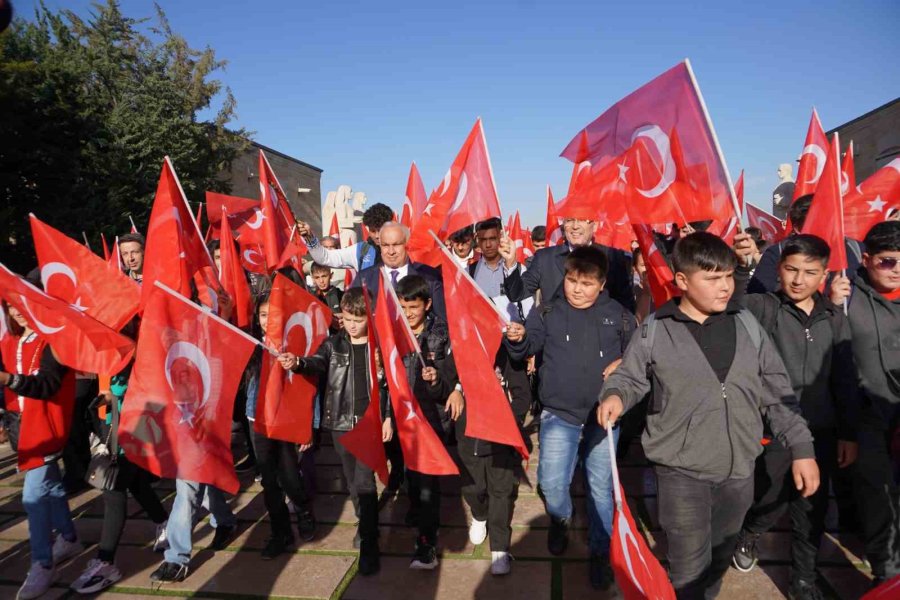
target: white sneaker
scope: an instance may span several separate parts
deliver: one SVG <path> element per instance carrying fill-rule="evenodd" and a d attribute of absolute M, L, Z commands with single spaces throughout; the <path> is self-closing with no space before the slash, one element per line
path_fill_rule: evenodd
<path fill-rule="evenodd" d="M 55 566 L 60 564 L 66 560 L 81 553 L 85 549 L 79 540 L 71 541 L 66 540 L 62 535 L 57 535 L 52 547 L 52 555 Z"/>
<path fill-rule="evenodd" d="M 40 597 L 49 589 L 58 576 L 55 567 L 44 567 L 38 563 L 32 563 L 31 567 L 25 581 L 20 588 L 16 597 L 19 600 L 28 600 Z"/>
<path fill-rule="evenodd" d="M 157 525 L 156 529 L 156 533 L 153 544 L 153 552 L 161 552 L 166 550 L 169 546 L 167 535 L 167 520 L 162 523 Z"/>
<path fill-rule="evenodd" d="M 492 575 L 506 575 L 510 573 L 512 556 L 508 552 L 500 551 L 491 551 L 491 571 Z"/>
<path fill-rule="evenodd" d="M 469 530 L 469 538 L 472 544 L 476 546 L 480 545 L 485 541 L 487 534 L 487 521 L 480 521 L 473 518 Z"/>
<path fill-rule="evenodd" d="M 115 565 L 95 558 L 90 560 L 85 570 L 71 586 L 71 589 L 80 594 L 92 594 L 98 592 L 107 588 L 119 581 L 122 577 L 121 573 Z"/>

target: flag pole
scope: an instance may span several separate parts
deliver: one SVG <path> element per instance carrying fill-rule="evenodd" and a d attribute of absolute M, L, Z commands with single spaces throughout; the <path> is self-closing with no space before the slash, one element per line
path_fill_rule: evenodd
<path fill-rule="evenodd" d="M 621 487 L 617 465 L 615 444 L 607 443 L 610 455 L 610 461 L 613 480 L 614 496 L 614 500 L 619 510 L 622 511 L 622 502 Z M 613 432 L 611 424 L 607 423 L 606 430 L 607 439 L 612 439 Z"/>
<path fill-rule="evenodd" d="M 482 289 L 475 282 L 465 268 L 464 270 L 452 257 L 452 255 L 448 249 L 440 240 L 433 230 L 429 230 L 429 234 L 433 237 L 441 251 L 448 257 L 449 257 L 460 273 L 471 282 L 472 285 L 482 298 L 484 298 L 487 302 L 506 324 L 510 323 L 509 317 L 500 310 L 486 295 Z"/>
<path fill-rule="evenodd" d="M 88 237 L 85 231 L 83 229 L 82 233 L 85 245 L 88 249 L 92 251 L 92 249 L 89 242 Z M 29 213 L 32 214 L 33 217 L 33 213 Z"/>
<path fill-rule="evenodd" d="M 202 313 L 218 322 L 232 331 L 264 349 L 274 356 L 278 356 L 281 353 L 271 347 L 265 345 L 263 341 L 259 340 L 208 310 L 206 310 L 183 296 L 171 288 L 156 280 L 154 286 L 169 294 L 174 298 L 186 304 L 197 312 Z"/>
<path fill-rule="evenodd" d="M 130 213 L 128 216 L 131 225 L 134 232 L 138 232 L 138 230 L 132 217 Z"/>

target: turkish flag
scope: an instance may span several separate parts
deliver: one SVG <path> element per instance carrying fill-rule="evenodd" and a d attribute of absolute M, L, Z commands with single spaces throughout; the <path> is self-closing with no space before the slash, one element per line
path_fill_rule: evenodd
<path fill-rule="evenodd" d="M 376 303 L 375 322 L 379 347 L 383 358 L 395 423 L 406 466 L 414 471 L 431 475 L 458 475 L 459 471 L 442 442 L 423 414 L 418 401 L 410 388 L 408 375 L 402 359 L 410 354 L 401 348 L 407 335 L 408 326 L 393 298 L 384 290 L 392 289 L 382 272 L 378 299 Z"/>
<path fill-rule="evenodd" d="M 674 283 L 674 276 L 671 269 L 662 254 L 658 249 L 654 240 L 653 231 L 648 225 L 634 224 L 633 229 L 634 237 L 638 242 L 647 272 L 647 279 L 655 306 L 659 308 L 671 299 L 680 295 L 680 291 Z"/>
<path fill-rule="evenodd" d="M 600 220 L 594 235 L 594 240 L 596 243 L 615 248 L 631 253 L 632 249 L 632 243 L 635 239 L 634 231 L 626 214 L 621 222 L 613 222 L 607 219 Z"/>
<path fill-rule="evenodd" d="M 813 110 L 800 160 L 794 192 L 794 199 L 807 195 L 815 193 L 817 185 L 823 172 L 829 147 L 828 141 L 815 107 Z"/>
<path fill-rule="evenodd" d="M 851 140 L 844 155 L 841 170 L 841 194 L 845 196 L 856 187 L 856 181 L 854 159 L 854 145 L 852 140 Z"/>
<path fill-rule="evenodd" d="M 560 217 L 557 216 L 556 206 L 550 186 L 548 184 L 547 189 L 547 202 L 546 231 L 546 246 L 552 246 L 564 243 L 565 239 Z"/>
<path fill-rule="evenodd" d="M 206 192 L 207 216 L 211 230 L 211 239 L 219 239 L 221 232 L 222 215 L 223 211 L 227 211 L 232 229 L 237 232 L 239 242 L 243 245 L 254 243 L 262 243 L 262 228 L 263 217 L 259 200 L 233 196 L 208 191 Z"/>
<path fill-rule="evenodd" d="M 517 210 L 513 218 L 512 225 L 508 233 L 516 248 L 516 258 L 518 263 L 524 263 L 526 259 L 534 256 L 534 248 L 530 236 L 523 229 L 521 225 L 519 211 Z"/>
<path fill-rule="evenodd" d="M 721 219 L 714 219 L 708 228 L 707 231 L 722 238 L 728 245 L 733 245 L 735 235 L 737 234 L 740 224 L 740 219 L 732 212 Z M 735 192 L 740 210 L 742 216 L 744 209 L 744 171 L 742 170 L 734 186 Z"/>
<path fill-rule="evenodd" d="M 265 264 L 264 252 L 261 244 L 251 244 L 246 246 L 240 244 L 240 257 L 243 268 L 252 273 L 263 275 L 267 275 L 267 270 Z"/>
<path fill-rule="evenodd" d="M 296 222 L 283 190 L 268 162 L 264 152 L 259 150 L 259 172 L 260 200 L 262 212 L 262 243 L 266 260 L 266 265 L 269 270 L 279 268 L 285 249 L 288 244 L 291 229 Z"/>
<path fill-rule="evenodd" d="M 340 240 L 340 231 L 341 231 L 337 217 L 337 213 L 334 213 L 333 216 L 332 221 L 329 232 L 329 236 L 334 237 Z"/>
<path fill-rule="evenodd" d="M 869 591 L 861 597 L 861 600 L 896 600 L 896 598 L 900 597 L 900 574 L 888 580 L 877 587 Z"/>
<path fill-rule="evenodd" d="M 842 199 L 840 188 L 840 154 L 839 135 L 835 133 L 828 151 L 826 161 L 801 233 L 816 235 L 822 238 L 829 244 L 831 251 L 828 268 L 831 272 L 845 270 L 848 265 L 846 253 Z"/>
<path fill-rule="evenodd" d="M 843 198 L 843 205 L 845 221 L 845 234 L 849 237 L 856 240 L 862 240 L 873 225 L 885 220 L 889 209 L 900 209 L 900 158 L 896 158 L 859 184 L 852 188 Z"/>
<path fill-rule="evenodd" d="M 368 290 L 364 285 L 368 331 L 368 361 L 370 386 L 369 395 L 369 404 L 363 416 L 357 423 L 352 430 L 343 435 L 338 441 L 361 462 L 374 471 L 385 485 L 388 481 L 388 473 L 386 456 L 382 439 L 382 421 L 380 401 L 380 389 L 376 375 L 375 355 L 376 349 L 374 324 Z"/>
<path fill-rule="evenodd" d="M 736 211 L 726 170 L 717 148 L 711 122 L 707 120 L 699 88 L 695 85 L 688 61 L 683 61 L 616 103 L 576 135 L 561 154 L 576 164 L 589 159 L 597 171 L 613 163 L 618 164 L 622 178 L 630 189 L 628 210 L 632 223 L 680 222 L 720 218 Z M 630 149 L 634 149 L 630 156 L 625 155 Z"/>
<path fill-rule="evenodd" d="M 117 235 L 114 241 L 114 246 L 112 250 L 109 258 L 108 263 L 112 268 L 124 274 L 124 270 L 119 247 L 119 240 Z"/>
<path fill-rule="evenodd" d="M 27 282 L 0 263 L 0 297 L 19 311 L 28 322 L 30 327 L 40 335 L 53 349 L 61 363 L 73 369 L 88 373 L 118 373 L 131 360 L 135 350 L 133 342 L 65 301 L 52 297 Z"/>
<path fill-rule="evenodd" d="M 146 306 L 154 284 L 157 280 L 188 298 L 192 297 L 191 282 L 197 272 L 201 274 L 198 292 L 208 307 L 213 302 L 204 288 L 218 290 L 217 270 L 204 242 L 204 238 L 195 221 L 169 158 L 165 157 L 149 221 L 143 268 L 142 307 Z"/>
<path fill-rule="evenodd" d="M 244 369 L 256 346 L 253 340 L 221 319 L 175 293 L 147 283 L 151 292 L 143 315 L 136 356 L 128 389 L 128 400 L 122 408 L 118 440 L 130 461 L 160 477 L 189 480 L 212 485 L 231 494 L 238 492 L 239 485 L 235 474 L 231 449 L 231 431 L 233 404 Z"/>
<path fill-rule="evenodd" d="M 355 277 L 355 273 L 353 269 L 346 268 L 344 278 L 344 291 L 350 288 Z"/>
<path fill-rule="evenodd" d="M 317 377 L 297 374 L 283 369 L 276 359 L 267 353 L 263 356 L 255 420 L 255 430 L 270 438 L 302 444 L 310 443 L 312 432 L 314 401 L 317 390 Z M 308 292 L 280 273 L 276 273 L 269 299 L 269 311 L 266 332 L 267 344 L 283 352 L 290 352 L 300 357 L 312 355 L 329 335 L 328 327 L 332 319 L 331 311 Z"/>
<path fill-rule="evenodd" d="M 614 446 L 609 444 L 610 458 L 612 467 L 614 504 L 613 529 L 610 544 L 610 564 L 618 586 L 625 600 L 676 600 L 676 595 L 666 571 L 652 553 L 632 516 L 620 482 Z"/>
<path fill-rule="evenodd" d="M 758 228 L 762 233 L 763 238 L 770 243 L 776 243 L 785 237 L 786 233 L 785 228 L 781 221 L 776 217 L 752 204 L 748 203 L 746 206 L 748 221 L 750 226 Z"/>
<path fill-rule="evenodd" d="M 109 261 L 110 259 L 110 251 L 104 234 L 101 232 L 100 237 L 101 235 L 101 240 L 104 260 Z"/>
<path fill-rule="evenodd" d="M 234 302 L 233 322 L 239 327 L 246 328 L 252 324 L 253 300 L 250 286 L 241 264 L 239 252 L 233 237 L 231 227 L 224 228 L 220 240 L 220 280 L 222 287 Z M 227 211 L 224 211 L 223 221 L 229 222 Z"/>
<path fill-rule="evenodd" d="M 434 231 L 443 240 L 449 234 L 489 218 L 502 216 L 481 120 L 478 119 L 439 187 L 432 194 L 421 216 L 415 224 L 407 248 L 412 260 L 435 266 L 440 263 L 440 257 L 429 231 Z"/>
<path fill-rule="evenodd" d="M 425 209 L 428 199 L 422 179 L 414 161 L 410 168 L 401 218 L 401 223 L 410 228 L 414 226 Z"/>
<path fill-rule="evenodd" d="M 742 169 L 740 174 L 734 185 L 735 194 L 738 201 L 738 205 L 741 210 L 742 215 L 745 204 L 744 203 L 744 170 Z"/>
<path fill-rule="evenodd" d="M 529 455 L 508 399 L 494 372 L 494 366 L 503 330 L 507 324 L 496 308 L 484 295 L 469 275 L 452 257 L 444 247 L 441 253 L 447 315 L 452 351 L 466 399 L 468 415 L 465 436 L 512 446 L 526 459 Z"/>
<path fill-rule="evenodd" d="M 31 214 L 30 220 L 36 254 L 41 271 L 41 277 L 46 293 L 70 304 L 115 331 L 119 331 L 137 312 L 141 294 L 140 288 L 136 282 L 79 243 L 41 221 Z"/>
<path fill-rule="evenodd" d="M 291 266 L 302 276 L 305 277 L 302 262 L 300 259 L 308 253 L 308 248 L 303 240 L 301 236 L 296 235 L 296 225 L 291 228 L 288 241 L 283 250 L 277 266 L 278 269 Z"/>

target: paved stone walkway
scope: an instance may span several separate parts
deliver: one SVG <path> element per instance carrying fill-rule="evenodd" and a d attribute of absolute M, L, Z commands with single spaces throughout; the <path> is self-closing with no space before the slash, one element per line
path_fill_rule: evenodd
<path fill-rule="evenodd" d="M 116 600 L 154 596 L 237 599 L 266 597 L 279 598 L 462 600 L 471 598 L 513 600 L 564 600 L 613 598 L 618 595 L 597 593 L 588 585 L 586 525 L 582 485 L 578 480 L 573 487 L 576 498 L 575 532 L 564 557 L 552 557 L 546 550 L 547 517 L 533 487 L 536 482 L 537 448 L 527 468 L 514 515 L 512 553 L 515 557 L 512 576 L 497 579 L 489 574 L 490 552 L 486 543 L 474 548 L 467 538 L 467 513 L 456 482 L 449 479 L 442 499 L 441 566 L 433 572 L 415 572 L 408 569 L 415 533 L 403 525 L 407 502 L 403 495 L 385 504 L 381 511 L 382 572 L 368 579 L 356 575 L 356 554 L 351 547 L 355 529 L 352 507 L 341 480 L 339 464 L 333 448 L 325 446 L 318 452 L 316 515 L 321 523 L 315 540 L 299 547 L 295 553 L 264 562 L 258 556 L 268 532 L 260 486 L 248 478 L 231 504 L 239 521 L 239 533 L 224 552 L 206 550 L 213 531 L 204 520 L 195 531 L 195 554 L 187 581 L 154 589 L 148 577 L 162 559 L 149 548 L 155 528 L 133 501 L 116 561 L 124 578 L 100 597 Z M 22 476 L 16 473 L 15 458 L 7 445 L 0 447 L 0 598 L 13 598 L 29 566 L 28 532 L 21 501 Z M 764 537 L 761 546 L 761 567 L 749 574 L 728 572 L 720 599 L 767 600 L 787 597 L 790 539 L 786 520 Z M 828 520 L 829 532 L 819 557 L 823 588 L 829 598 L 856 599 L 867 589 L 869 578 L 862 566 L 859 542 L 834 533 L 836 519 L 833 501 Z M 60 568 L 59 582 L 45 597 L 50 599 L 79 597 L 67 589 L 95 553 L 102 523 L 103 505 L 100 493 L 88 490 L 69 499 L 79 534 L 89 549 Z M 635 444 L 620 471 L 633 512 L 658 555 L 664 556 L 666 542 L 656 520 L 654 477 Z M 157 485 L 167 507 L 171 506 L 175 488 L 170 480 Z"/>

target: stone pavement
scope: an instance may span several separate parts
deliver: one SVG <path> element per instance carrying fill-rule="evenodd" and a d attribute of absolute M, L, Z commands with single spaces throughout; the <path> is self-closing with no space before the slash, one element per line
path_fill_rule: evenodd
<path fill-rule="evenodd" d="M 412 598 L 416 600 L 517 599 L 574 600 L 584 598 L 600 599 L 617 597 L 614 591 L 604 595 L 591 589 L 587 577 L 587 539 L 581 480 L 572 485 L 576 500 L 575 532 L 565 556 L 556 558 L 545 550 L 548 521 L 535 490 L 538 448 L 527 467 L 514 514 L 512 552 L 515 557 L 512 575 L 501 579 L 489 575 L 490 553 L 486 543 L 474 548 L 467 538 L 467 513 L 456 481 L 449 479 L 442 498 L 441 565 L 433 572 L 415 572 L 408 569 L 415 533 L 403 525 L 407 504 L 404 495 L 386 503 L 381 510 L 382 571 L 376 577 L 364 578 L 356 575 L 356 554 L 351 546 L 355 530 L 352 507 L 341 480 L 339 463 L 332 447 L 324 446 L 318 452 L 316 513 L 320 524 L 316 539 L 273 561 L 262 561 L 258 555 L 269 532 L 259 486 L 248 477 L 231 504 L 239 521 L 239 532 L 227 550 L 215 553 L 207 549 L 213 532 L 205 520 L 195 530 L 195 554 L 188 579 L 156 590 L 148 579 L 162 558 L 148 547 L 155 528 L 133 501 L 116 560 L 124 579 L 100 596 L 114 600 L 155 596 L 235 599 L 254 598 L 312 598 L 368 600 Z M 13 598 L 29 567 L 28 532 L 21 502 L 22 475 L 16 473 L 14 456 L 6 445 L 0 448 L 0 598 Z M 786 598 L 789 572 L 790 535 L 785 520 L 761 542 L 761 567 L 748 574 L 729 570 L 720 598 L 748 600 Z M 820 555 L 821 582 L 828 598 L 856 599 L 867 589 L 869 578 L 862 565 L 859 542 L 835 532 L 836 516 L 833 503 L 829 512 L 829 532 Z M 664 558 L 665 540 L 655 517 L 655 481 L 636 443 L 620 469 L 632 511 L 657 554 Z M 45 597 L 50 599 L 79 597 L 67 589 L 95 553 L 102 523 L 103 505 L 99 492 L 90 490 L 69 499 L 77 529 L 89 549 L 60 568 L 59 582 Z M 171 506 L 175 488 L 170 480 L 157 485 L 167 507 Z"/>

